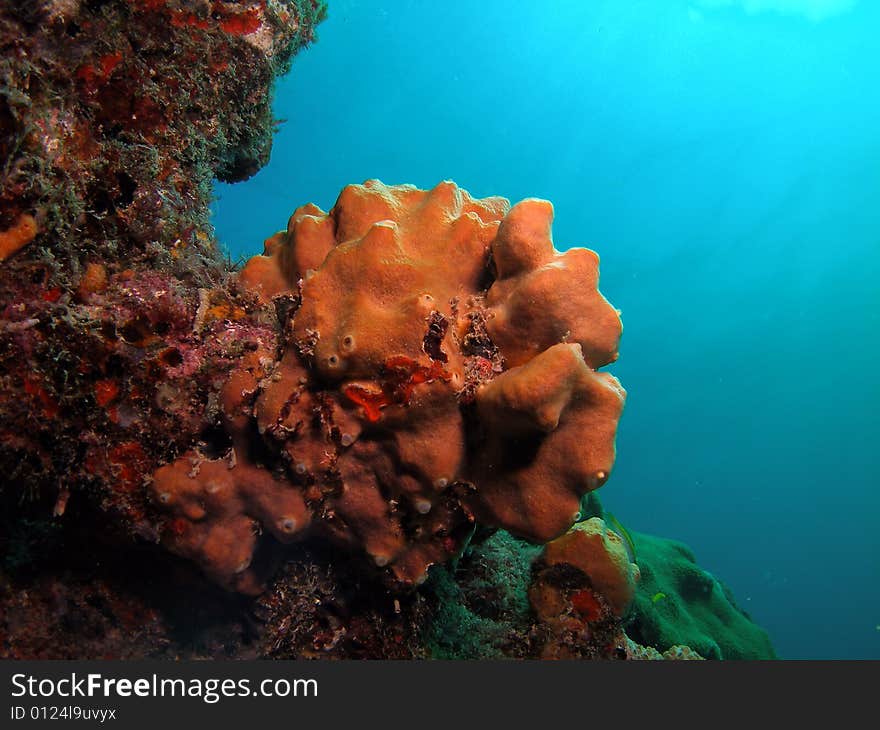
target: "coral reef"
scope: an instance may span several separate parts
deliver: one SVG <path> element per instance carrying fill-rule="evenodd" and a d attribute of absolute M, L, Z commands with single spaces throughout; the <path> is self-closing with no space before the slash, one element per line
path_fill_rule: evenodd
<path fill-rule="evenodd" d="M 448 181 L 428 191 L 371 181 L 345 188 L 329 214 L 308 205 L 294 213 L 286 232 L 268 239 L 265 255 L 250 260 L 238 282 L 267 308 L 282 304 L 280 358 L 266 345 L 245 356 L 222 389 L 221 403 L 231 448 L 217 459 L 193 449 L 157 471 L 150 490 L 154 500 L 169 515 L 162 537 L 171 550 L 195 560 L 215 579 L 238 590 L 260 592 L 259 576 L 251 567 L 260 531 L 283 543 L 316 536 L 362 552 L 400 584 L 420 584 L 432 564 L 446 561 L 461 549 L 477 521 L 540 542 L 559 536 L 578 518 L 581 495 L 605 483 L 613 465 L 615 429 L 625 397 L 615 378 L 593 368 L 615 360 L 620 318 L 596 290 L 598 257 L 582 248 L 555 254 L 550 236 L 552 208 L 546 201 L 526 200 L 511 208 L 500 198 L 476 200 Z M 544 287 L 562 293 L 562 300 L 534 301 L 530 311 L 521 303 Z M 495 338 L 531 343 L 528 349 L 511 345 L 513 366 Z"/>
<path fill-rule="evenodd" d="M 140 649 L 121 647 L 126 631 L 100 645 L 85 628 L 80 637 L 64 636 L 64 624 L 76 613 L 76 626 L 97 626 L 129 603 L 120 583 L 36 559 L 40 539 L 76 524 L 105 566 L 114 555 L 145 550 L 158 562 L 164 559 L 154 546 L 157 531 L 143 482 L 161 462 L 212 431 L 213 399 L 229 368 L 257 343 L 275 338 L 275 327 L 249 316 L 226 286 L 230 266 L 213 240 L 208 211 L 212 179 L 243 180 L 267 160 L 274 128 L 270 100 L 273 77 L 287 69 L 294 53 L 311 41 L 325 6 L 314 0 L 251 0 L 193 3 L 178 0 L 12 1 L 0 6 L 0 442 L 0 585 L 0 610 L 7 633 L 4 656 L 44 656 L 87 655 L 145 655 Z"/>
<path fill-rule="evenodd" d="M 274 328 L 246 319 L 244 310 L 233 304 L 224 284 L 229 267 L 211 236 L 208 214 L 212 178 L 243 179 L 266 161 L 274 125 L 269 101 L 273 76 L 287 69 L 292 54 L 310 41 L 325 8 L 312 0 L 185 3 L 174 1 L 41 2 L 6 3 L 0 11 L 0 142 L 3 179 L 0 208 L 0 464 L 8 477 L 3 496 L 11 504 L 35 500 L 34 515 L 48 498 L 61 515 L 70 495 L 89 494 L 147 533 L 142 483 L 169 449 L 180 450 L 211 425 L 206 406 L 217 378 L 257 340 L 274 338 Z"/>
<path fill-rule="evenodd" d="M 272 139 L 271 86 L 325 15 L 319 0 L 36 0 L 13 0 L 0 7 L 0 463 L 0 652 L 3 658 L 318 658 L 517 657 L 694 658 L 679 639 L 708 656 L 736 656 L 707 613 L 730 618 L 716 599 L 700 605 L 679 585 L 691 624 L 657 623 L 641 598 L 646 584 L 672 595 L 679 583 L 648 560 L 630 613 L 625 613 L 635 574 L 611 531 L 588 533 L 602 509 L 589 493 L 606 483 L 614 462 L 614 435 L 625 392 L 602 367 L 616 361 L 620 316 L 598 292 L 598 257 L 583 248 L 556 253 L 551 238 L 552 207 L 545 201 L 476 200 L 448 181 L 429 191 L 374 182 L 346 187 L 330 213 L 306 204 L 241 271 L 223 258 L 208 223 L 211 180 L 244 180 L 267 161 Z"/>
<path fill-rule="evenodd" d="M 310 0 L 257 0 L 191 3 L 178 0 L 106 0 L 99 2 L 47 0 L 5 2 L 0 19 L 0 153 L 4 160 L 0 228 L 7 228 L 25 210 L 42 222 L 46 244 L 64 259 L 83 266 L 87 253 L 115 260 L 133 252 L 156 257 L 171 246 L 205 248 L 208 240 L 197 235 L 208 231 L 207 210 L 211 177 L 234 181 L 251 176 L 268 158 L 274 124 L 268 92 L 273 76 L 287 70 L 292 54 L 312 39 L 314 26 L 324 15 L 323 4 Z M 64 245 L 53 245 L 52 239 L 64 233 Z"/>

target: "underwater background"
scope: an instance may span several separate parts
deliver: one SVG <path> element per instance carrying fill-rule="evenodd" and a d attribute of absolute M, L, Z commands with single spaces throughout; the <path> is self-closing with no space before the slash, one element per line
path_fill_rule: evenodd
<path fill-rule="evenodd" d="M 687 542 L 705 567 L 730 586 L 743 608 L 768 631 L 782 658 L 880 658 L 880 377 L 880 140 L 879 5 L 868 0 L 620 0 L 552 3 L 451 0 L 445 3 L 332 0 L 317 44 L 301 54 L 276 89 L 275 115 L 282 119 L 270 164 L 247 183 L 217 185 L 213 224 L 234 259 L 258 253 L 265 233 L 283 228 L 295 207 L 311 201 L 329 210 L 343 185 L 371 178 L 429 188 L 448 177 L 476 196 L 541 197 L 554 202 L 556 248 L 587 245 L 602 255 L 600 290 L 622 313 L 625 329 L 619 361 L 609 368 L 630 393 L 618 435 L 616 469 L 600 497 L 626 527 Z"/>

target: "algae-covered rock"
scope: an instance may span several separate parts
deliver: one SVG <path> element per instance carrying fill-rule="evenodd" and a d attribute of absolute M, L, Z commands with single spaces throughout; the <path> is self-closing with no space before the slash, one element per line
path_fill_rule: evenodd
<path fill-rule="evenodd" d="M 430 656 L 437 659 L 490 659 L 527 655 L 529 649 L 526 635 L 531 623 L 528 596 L 531 564 L 541 549 L 500 530 L 483 542 L 473 545 L 456 568 L 438 566 L 432 570 L 425 588 L 436 600 L 436 610 L 424 640 Z"/>
<path fill-rule="evenodd" d="M 699 567 L 691 550 L 680 542 L 637 533 L 633 533 L 641 575 L 634 602 L 632 622 L 627 626 L 627 634 L 640 643 L 653 647 L 662 652 L 675 645 L 687 645 L 706 659 L 774 659 L 776 655 L 766 632 L 752 621 L 735 603 L 729 589 L 709 573 Z"/>

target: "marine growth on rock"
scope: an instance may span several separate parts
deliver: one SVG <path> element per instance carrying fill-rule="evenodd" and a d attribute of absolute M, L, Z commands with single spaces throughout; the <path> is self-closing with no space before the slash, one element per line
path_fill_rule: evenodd
<path fill-rule="evenodd" d="M 501 528 L 541 544 L 562 535 L 578 518 L 581 496 L 605 483 L 613 467 L 615 432 L 626 394 L 616 378 L 598 369 L 615 361 L 621 329 L 618 313 L 597 290 L 599 256 L 583 247 L 557 253 L 551 239 L 552 207 L 548 201 L 529 199 L 512 206 L 503 198 L 476 199 L 449 181 L 427 191 L 373 181 L 346 187 L 329 214 L 310 204 L 295 211 L 286 230 L 267 239 L 264 255 L 252 258 L 238 276 L 238 288 L 278 324 L 278 338 L 256 342 L 234 367 L 221 389 L 222 433 L 209 448 L 192 449 L 156 471 L 149 492 L 165 516 L 161 538 L 170 549 L 197 562 L 218 583 L 247 593 L 261 590 L 258 549 L 270 540 L 285 543 L 314 537 L 365 556 L 397 586 L 420 584 L 430 565 L 445 561 L 462 550 L 477 523 Z"/>

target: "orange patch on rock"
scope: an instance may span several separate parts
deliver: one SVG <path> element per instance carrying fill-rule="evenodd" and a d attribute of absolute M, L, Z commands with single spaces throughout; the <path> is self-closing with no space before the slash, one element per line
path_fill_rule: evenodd
<path fill-rule="evenodd" d="M 246 316 L 245 310 L 240 307 L 235 306 L 229 303 L 223 303 L 212 306 L 208 309 L 205 316 L 205 322 L 216 320 L 227 320 L 234 321 L 242 319 Z"/>
<path fill-rule="evenodd" d="M 0 232 L 0 261 L 3 261 L 21 249 L 35 238 L 39 230 L 35 219 L 31 214 L 22 213 L 13 225 L 5 231 Z"/>
<path fill-rule="evenodd" d="M 108 274 L 105 266 L 91 261 L 87 266 L 80 280 L 77 290 L 77 294 L 81 300 L 86 300 L 91 294 L 100 293 L 106 290 L 108 282 Z"/>

